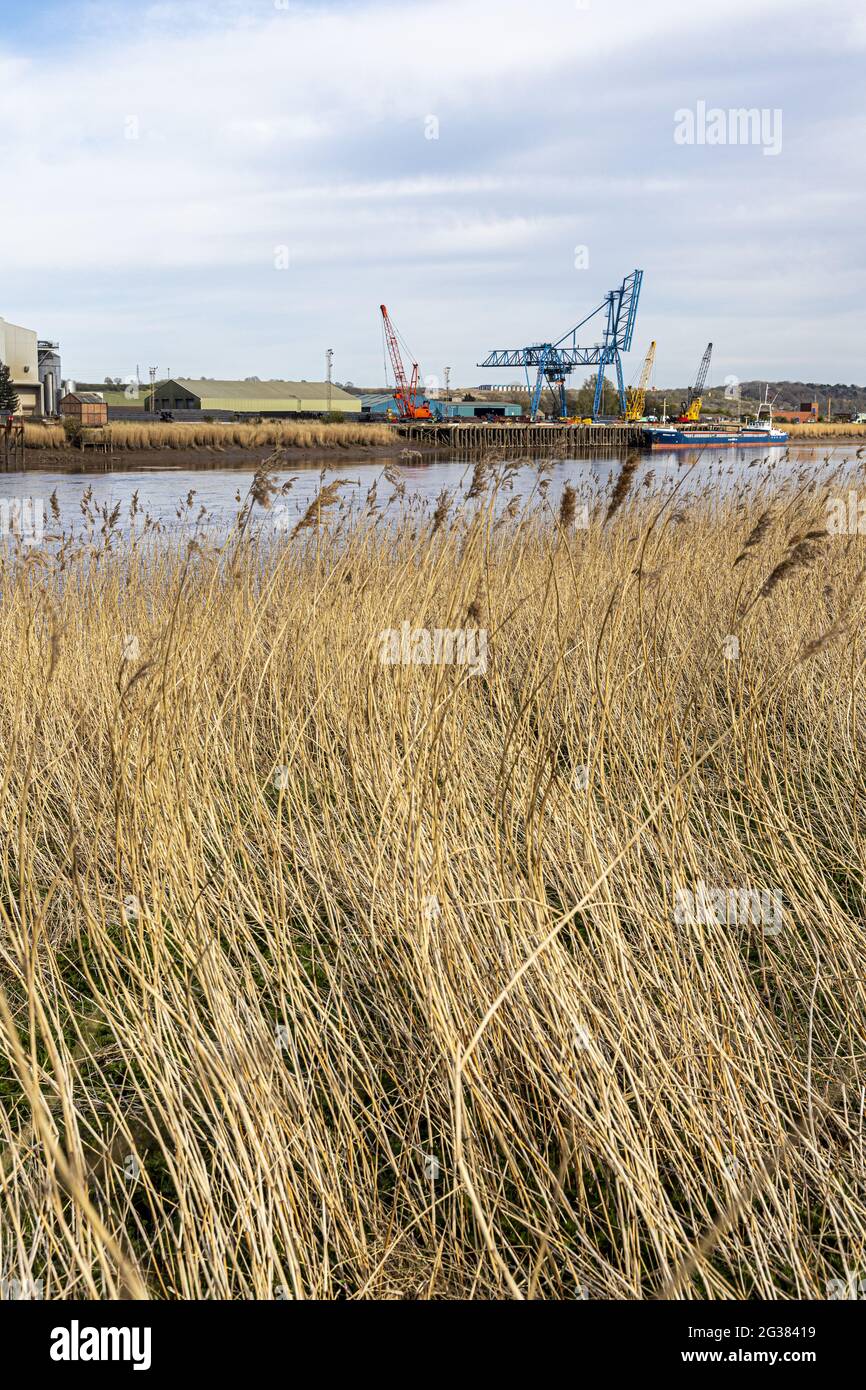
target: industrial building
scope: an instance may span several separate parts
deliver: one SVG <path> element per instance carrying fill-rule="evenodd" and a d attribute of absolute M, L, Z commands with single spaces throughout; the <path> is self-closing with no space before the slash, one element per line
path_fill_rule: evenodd
<path fill-rule="evenodd" d="M 519 403 L 499 400 L 458 400 L 447 401 L 439 399 L 431 401 L 431 409 L 435 418 L 451 420 L 500 418 L 520 416 L 524 409 Z"/>
<path fill-rule="evenodd" d="M 524 408 L 518 403 L 499 400 L 451 400 L 419 398 L 417 405 L 427 405 L 434 420 L 482 419 L 521 416 Z M 364 395 L 360 401 L 362 415 L 379 416 L 398 415 L 394 392 L 378 392 Z"/>
<path fill-rule="evenodd" d="M 149 392 L 144 401 L 144 411 L 171 411 L 230 412 L 260 416 L 275 416 L 297 414 L 323 414 L 329 411 L 356 415 L 359 410 L 359 400 L 335 385 L 320 381 L 234 381 L 199 379 L 170 379 L 156 385 L 152 397 Z"/>
<path fill-rule="evenodd" d="M 819 402 L 800 402 L 798 409 L 774 409 L 774 416 L 779 422 L 798 423 L 817 423 L 819 416 Z"/>
<path fill-rule="evenodd" d="M 362 416 L 369 416 L 386 417 L 390 414 L 396 417 L 397 413 L 397 407 L 393 391 L 384 391 L 364 394 L 360 399 L 359 405 Z M 424 400 L 425 405 L 430 403 Z"/>
<path fill-rule="evenodd" d="M 19 399 L 19 411 L 23 416 L 42 415 L 42 385 L 40 381 L 37 336 L 35 332 L 7 322 L 0 317 L 0 361 L 10 368 L 11 377 Z"/>

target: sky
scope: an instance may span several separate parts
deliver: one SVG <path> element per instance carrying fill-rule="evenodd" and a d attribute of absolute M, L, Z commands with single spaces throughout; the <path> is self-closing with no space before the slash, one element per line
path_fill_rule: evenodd
<path fill-rule="evenodd" d="M 385 380 L 380 304 L 384 301 L 432 387 L 450 365 L 452 385 L 520 381 L 521 372 L 477 367 L 490 350 L 558 339 L 638 266 L 645 277 L 625 378 L 634 380 L 650 339 L 657 340 L 656 385 L 681 385 L 693 378 L 707 340 L 714 341 L 712 383 L 730 378 L 866 384 L 866 81 L 866 9 L 861 0 L 724 0 L 549 0 L 541 8 L 524 0 L 322 0 L 191 0 L 156 3 L 0 0 L 0 315 L 61 343 L 64 375 L 82 381 L 143 375 L 322 379 L 331 347 L 336 380 L 376 386 Z M 596 320 L 579 341 L 598 341 Z M 758 112 L 754 122 L 736 119 L 738 109 Z"/>

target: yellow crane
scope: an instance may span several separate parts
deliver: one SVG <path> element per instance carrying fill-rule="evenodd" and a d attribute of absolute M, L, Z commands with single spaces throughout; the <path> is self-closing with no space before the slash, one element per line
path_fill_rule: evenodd
<path fill-rule="evenodd" d="M 677 422 L 685 423 L 689 422 L 693 423 L 699 420 L 701 411 L 703 394 L 707 379 L 712 354 L 713 344 L 711 341 L 705 350 L 694 386 L 689 391 L 684 405 L 682 414 L 677 418 Z"/>
<path fill-rule="evenodd" d="M 650 345 L 643 364 L 637 386 L 628 388 L 625 418 L 627 422 L 638 422 L 644 417 L 647 387 L 651 376 L 656 347 L 656 343 L 654 339 Z"/>

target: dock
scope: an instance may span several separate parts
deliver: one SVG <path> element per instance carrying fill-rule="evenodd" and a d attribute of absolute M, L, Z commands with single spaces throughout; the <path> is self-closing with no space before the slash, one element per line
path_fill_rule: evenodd
<path fill-rule="evenodd" d="M 23 470 L 24 464 L 25 435 L 23 422 L 14 422 L 11 415 L 0 429 L 0 470 L 6 472 Z"/>
<path fill-rule="evenodd" d="M 608 424 L 504 422 L 452 422 L 406 421 L 394 426 L 395 431 L 409 442 L 457 453 L 474 453 L 488 450 L 512 452 L 534 456 L 546 453 L 561 455 L 575 451 L 616 452 L 641 446 L 643 429 L 638 424 Z"/>

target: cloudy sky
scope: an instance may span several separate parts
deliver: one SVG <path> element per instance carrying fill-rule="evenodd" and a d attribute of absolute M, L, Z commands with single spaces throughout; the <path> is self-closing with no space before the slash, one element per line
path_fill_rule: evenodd
<path fill-rule="evenodd" d="M 489 349 L 560 337 L 635 266 L 646 272 L 628 378 L 652 336 L 658 340 L 656 382 L 677 385 L 693 376 L 707 339 L 715 341 L 713 382 L 726 375 L 865 383 L 866 9 L 861 1 L 707 0 L 423 0 L 219 0 L 2 2 L 0 33 L 0 315 L 61 341 L 65 373 L 83 381 L 158 366 L 161 374 L 321 378 L 326 347 L 334 347 L 336 379 L 371 385 L 384 380 L 379 303 L 384 300 L 428 377 L 451 365 L 453 384 L 519 378 L 475 366 Z M 747 142 L 726 114 L 742 107 L 764 111 L 764 127 Z"/>

